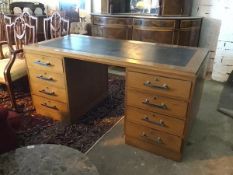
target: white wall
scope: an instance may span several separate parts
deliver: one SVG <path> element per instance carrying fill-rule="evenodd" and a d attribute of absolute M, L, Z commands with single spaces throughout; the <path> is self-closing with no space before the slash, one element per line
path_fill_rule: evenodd
<path fill-rule="evenodd" d="M 212 75 L 212 79 L 223 82 L 226 81 L 229 76 L 229 74 L 233 69 L 233 0 L 194 0 L 192 15 L 197 16 L 201 16 L 205 17 L 203 21 L 203 25 L 201 34 L 200 45 L 202 47 L 206 47 L 210 49 L 211 53 L 210 59 L 210 63 L 209 70 L 213 72 Z"/>

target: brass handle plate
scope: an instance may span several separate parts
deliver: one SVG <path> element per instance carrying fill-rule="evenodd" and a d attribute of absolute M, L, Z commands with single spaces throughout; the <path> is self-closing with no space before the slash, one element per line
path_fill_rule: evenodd
<path fill-rule="evenodd" d="M 140 120 L 142 120 L 149 123 L 160 126 L 161 127 L 165 127 L 165 124 L 163 120 L 161 119 L 160 118 L 159 122 L 153 121 L 150 120 L 148 116 L 145 116 L 145 117 Z"/>
<path fill-rule="evenodd" d="M 54 106 L 49 105 L 45 102 L 46 103 L 41 103 L 42 106 L 46 107 L 51 109 L 58 110 L 58 109 L 55 104 Z"/>
<path fill-rule="evenodd" d="M 43 66 L 45 66 L 48 67 L 53 65 L 49 62 L 44 62 L 40 60 L 38 60 L 33 63 Z"/>
<path fill-rule="evenodd" d="M 145 83 L 144 81 L 144 86 L 145 86 L 156 89 L 167 90 L 169 89 L 168 85 L 165 83 L 161 85 L 162 86 L 152 84 L 150 81 L 146 81 Z"/>
<path fill-rule="evenodd" d="M 48 81 L 53 81 L 55 80 L 51 77 L 47 77 L 42 75 L 38 75 L 37 77 L 36 75 L 36 78 Z"/>
<path fill-rule="evenodd" d="M 146 100 L 142 102 L 143 104 L 148 105 L 152 107 L 154 107 L 165 110 L 167 109 L 167 105 L 163 103 L 159 104 L 155 104 L 151 103 L 150 102 L 148 99 L 144 99 Z"/>
<path fill-rule="evenodd" d="M 161 137 L 156 137 L 156 139 L 155 140 L 148 137 L 148 134 L 147 136 L 146 132 L 142 132 L 141 137 L 142 137 L 148 140 L 149 141 L 151 141 L 156 144 L 164 144 L 164 143 Z"/>
<path fill-rule="evenodd" d="M 52 91 L 50 92 L 44 89 L 40 90 L 39 91 L 39 92 L 44 94 L 52 96 L 56 96 L 55 92 Z"/>

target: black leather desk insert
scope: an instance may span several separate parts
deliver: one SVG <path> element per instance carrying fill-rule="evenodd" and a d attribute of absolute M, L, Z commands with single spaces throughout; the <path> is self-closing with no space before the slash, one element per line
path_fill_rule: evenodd
<path fill-rule="evenodd" d="M 78 35 L 76 36 L 72 35 L 68 36 L 58 39 L 40 43 L 41 46 L 52 47 L 52 48 L 63 49 L 80 52 L 84 52 L 92 54 L 100 55 L 113 56 L 120 59 L 131 58 L 129 59 L 139 60 L 151 63 L 155 63 L 171 65 L 185 67 L 189 61 L 192 57 L 196 51 L 196 49 L 188 48 L 175 47 L 163 46 L 156 46 L 152 44 L 143 43 L 143 42 L 134 43 L 129 41 L 117 40 L 101 39 L 97 38 Z"/>

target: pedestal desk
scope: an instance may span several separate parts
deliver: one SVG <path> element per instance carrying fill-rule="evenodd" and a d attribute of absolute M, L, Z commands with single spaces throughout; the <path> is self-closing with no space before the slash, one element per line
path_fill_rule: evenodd
<path fill-rule="evenodd" d="M 182 150 L 189 132 L 193 120 L 197 113 L 202 89 L 203 75 L 204 77 L 208 51 L 205 49 L 157 44 L 135 41 L 127 41 L 101 38 L 77 35 L 70 35 L 64 37 L 38 43 L 34 45 L 25 46 L 25 53 L 33 103 L 36 109 L 37 113 L 59 120 L 63 120 L 76 121 L 91 108 L 105 98 L 107 94 L 108 70 L 108 65 L 120 66 L 126 68 L 125 107 L 125 139 L 126 143 L 137 147 L 174 160 L 181 160 Z"/>

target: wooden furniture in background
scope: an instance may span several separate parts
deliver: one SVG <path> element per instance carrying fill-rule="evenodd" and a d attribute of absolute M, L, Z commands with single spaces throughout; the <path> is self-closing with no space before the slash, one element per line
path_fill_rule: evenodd
<path fill-rule="evenodd" d="M 193 0 L 158 0 L 160 5 L 159 14 L 161 16 L 189 16 L 191 13 Z M 133 11 L 130 10 L 130 1 L 132 0 L 107 0 L 106 5 L 107 3 L 107 11 L 106 8 L 102 10 L 103 12 L 112 13 L 135 13 L 133 9 Z"/>
<path fill-rule="evenodd" d="M 19 18 L 16 18 L 14 23 L 6 25 L 6 32 L 7 40 L 8 42 L 4 41 L 0 43 L 0 51 L 1 55 L 0 64 L 0 83 L 2 83 L 6 85 L 11 101 L 12 105 L 12 109 L 17 110 L 17 107 L 13 90 L 13 86 L 12 82 L 17 80 L 25 76 L 27 73 L 26 65 L 25 60 L 23 54 L 23 46 L 30 43 L 35 43 L 35 27 L 30 25 L 24 21 L 21 17 L 17 17 Z M 9 47 L 10 53 L 9 57 L 4 57 L 6 56 L 2 54 L 2 47 L 3 45 L 7 45 Z M 16 51 L 13 47 L 12 44 L 13 37 L 14 38 Z M 12 37 L 12 33 L 14 34 Z"/>
<path fill-rule="evenodd" d="M 160 0 L 160 15 L 163 16 L 175 16 L 179 15 L 183 16 L 187 16 L 191 15 L 192 6 L 193 0 Z"/>
<path fill-rule="evenodd" d="M 69 24 L 69 20 L 64 19 L 58 12 L 54 12 L 50 17 L 46 18 L 44 18 L 44 34 L 45 40 L 48 40 L 50 38 L 55 38 L 70 34 L 69 33 L 69 28 L 70 28 Z"/>
<path fill-rule="evenodd" d="M 196 115 L 202 90 L 202 82 L 208 53 L 206 49 L 148 43 L 90 37 L 81 35 L 71 35 L 64 37 L 42 42 L 38 44 L 26 46 L 25 50 L 32 93 L 33 101 L 37 112 L 41 114 L 59 120 L 64 119 L 72 121 L 78 120 L 84 114 L 94 105 L 106 96 L 107 90 L 107 65 L 118 66 L 126 68 L 125 109 L 125 127 L 126 143 L 163 156 L 176 160 L 180 160 L 182 153 L 192 122 Z"/>
<path fill-rule="evenodd" d="M 44 4 L 36 2 L 14 2 L 10 3 L 10 10 L 11 14 L 14 14 L 14 8 L 16 7 L 20 8 L 22 13 L 23 13 L 23 9 L 26 8 L 32 9 L 31 10 L 33 14 L 32 15 L 39 15 L 37 14 L 35 12 L 35 11 L 37 8 L 41 9 L 42 13 L 43 14 L 39 14 L 42 15 L 46 15 L 45 13 L 45 9 Z"/>
<path fill-rule="evenodd" d="M 141 41 L 159 43 L 170 44 L 186 46 L 193 46 L 197 47 L 198 46 L 200 31 L 201 30 L 202 18 L 198 17 L 161 17 L 143 16 L 121 15 L 104 15 L 92 14 L 92 36 L 98 36 L 107 38 L 111 38 Z"/>

